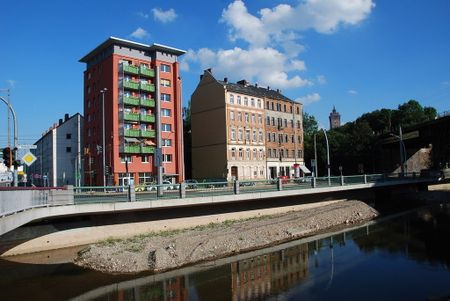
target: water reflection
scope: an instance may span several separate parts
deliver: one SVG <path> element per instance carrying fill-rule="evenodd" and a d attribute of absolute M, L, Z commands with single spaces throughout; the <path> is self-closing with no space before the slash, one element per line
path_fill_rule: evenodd
<path fill-rule="evenodd" d="M 0 288 L 11 301 L 19 296 L 30 295 L 38 299 L 52 300 L 52 295 L 43 295 L 42 287 L 50 287 L 59 292 L 56 299 L 89 300 L 115 300 L 119 301 L 158 300 L 176 301 L 193 300 L 225 300 L 242 301 L 275 299 L 280 300 L 326 300 L 335 299 L 358 300 L 426 300 L 431 296 L 445 296 L 450 293 L 450 206 L 442 206 L 434 209 L 422 209 L 409 214 L 375 224 L 368 224 L 353 230 L 309 238 L 208 263 L 161 274 L 135 277 L 112 276 L 79 269 L 70 265 L 55 265 L 51 270 L 44 266 L 23 265 L 18 268 L 34 271 L 24 279 L 13 279 L 0 269 Z M 7 269 L 18 270 L 12 263 Z M 69 280 L 71 290 L 66 289 Z"/>

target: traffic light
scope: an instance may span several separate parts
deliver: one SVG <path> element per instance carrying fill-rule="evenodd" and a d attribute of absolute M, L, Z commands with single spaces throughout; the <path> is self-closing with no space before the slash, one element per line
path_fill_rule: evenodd
<path fill-rule="evenodd" d="M 3 149 L 3 155 L 4 165 L 9 168 L 11 167 L 12 163 L 12 156 L 11 148 L 9 147 L 7 147 Z"/>
<path fill-rule="evenodd" d="M 21 164 L 20 160 L 16 160 L 16 158 L 17 148 L 14 148 L 11 153 L 11 160 L 12 164 L 16 170 L 19 166 L 21 166 Z"/>

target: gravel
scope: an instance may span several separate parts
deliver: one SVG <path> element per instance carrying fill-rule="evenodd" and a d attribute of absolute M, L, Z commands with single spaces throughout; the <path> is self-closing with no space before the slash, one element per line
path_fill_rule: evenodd
<path fill-rule="evenodd" d="M 127 239 L 110 239 L 90 246 L 80 252 L 74 262 L 80 266 L 108 273 L 136 273 L 146 271 L 160 272 L 200 262 L 228 256 L 316 234 L 340 226 L 350 225 L 375 218 L 379 214 L 376 210 L 361 201 L 343 201 L 324 206 L 276 215 L 259 217 L 246 220 L 233 220 L 189 229 L 152 233 L 137 236 Z"/>

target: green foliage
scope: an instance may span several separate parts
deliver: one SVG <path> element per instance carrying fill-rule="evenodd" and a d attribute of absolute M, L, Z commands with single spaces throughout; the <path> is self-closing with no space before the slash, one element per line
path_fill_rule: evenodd
<path fill-rule="evenodd" d="M 403 104 L 399 105 L 397 110 L 385 109 L 385 108 L 364 114 L 358 118 L 353 122 L 349 122 L 340 127 L 327 132 L 329 140 L 332 166 L 332 174 L 339 174 L 338 166 L 343 166 L 343 174 L 356 174 L 360 172 L 368 173 L 376 171 L 375 160 L 375 154 L 379 153 L 378 149 L 381 146 L 376 143 L 378 136 L 384 134 L 392 132 L 397 133 L 400 127 L 405 128 L 431 120 L 435 119 L 437 115 L 436 109 L 429 107 L 423 107 L 415 100 L 410 100 Z M 307 165 L 314 156 L 314 146 L 313 144 L 314 134 L 317 134 L 317 145 L 318 167 L 319 176 L 326 174 L 326 149 L 325 140 L 322 133 L 318 132 L 317 122 L 313 116 L 304 113 L 304 135 L 305 161 Z M 359 169 L 363 166 L 363 170 Z"/>

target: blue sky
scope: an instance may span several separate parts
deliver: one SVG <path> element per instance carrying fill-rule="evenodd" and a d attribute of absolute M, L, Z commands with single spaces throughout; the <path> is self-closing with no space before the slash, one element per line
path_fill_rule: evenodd
<path fill-rule="evenodd" d="M 10 99 L 18 117 L 20 143 L 30 144 L 36 141 L 44 131 L 65 114 L 82 113 L 82 77 L 85 67 L 79 59 L 110 36 L 122 38 L 148 44 L 159 43 L 187 50 L 187 54 L 181 58 L 184 102 L 188 101 L 204 68 L 212 67 L 217 78 L 227 77 L 234 82 L 243 79 L 281 89 L 286 96 L 305 102 L 304 110 L 315 116 L 323 126 L 328 127 L 328 115 L 334 104 L 345 122 L 354 120 L 363 113 L 384 107 L 393 108 L 410 99 L 416 99 L 426 106 L 433 106 L 440 112 L 450 109 L 450 0 L 315 0 L 257 1 L 207 0 L 181 1 L 169 0 L 125 1 L 30 1 L 16 0 L 3 2 L 0 19 L 0 33 L 2 45 L 0 49 L 0 89 L 10 88 Z M 0 146 L 5 146 L 7 139 L 6 108 L 0 105 Z M 6 97 L 6 92 L 0 92 L 0 96 Z"/>

